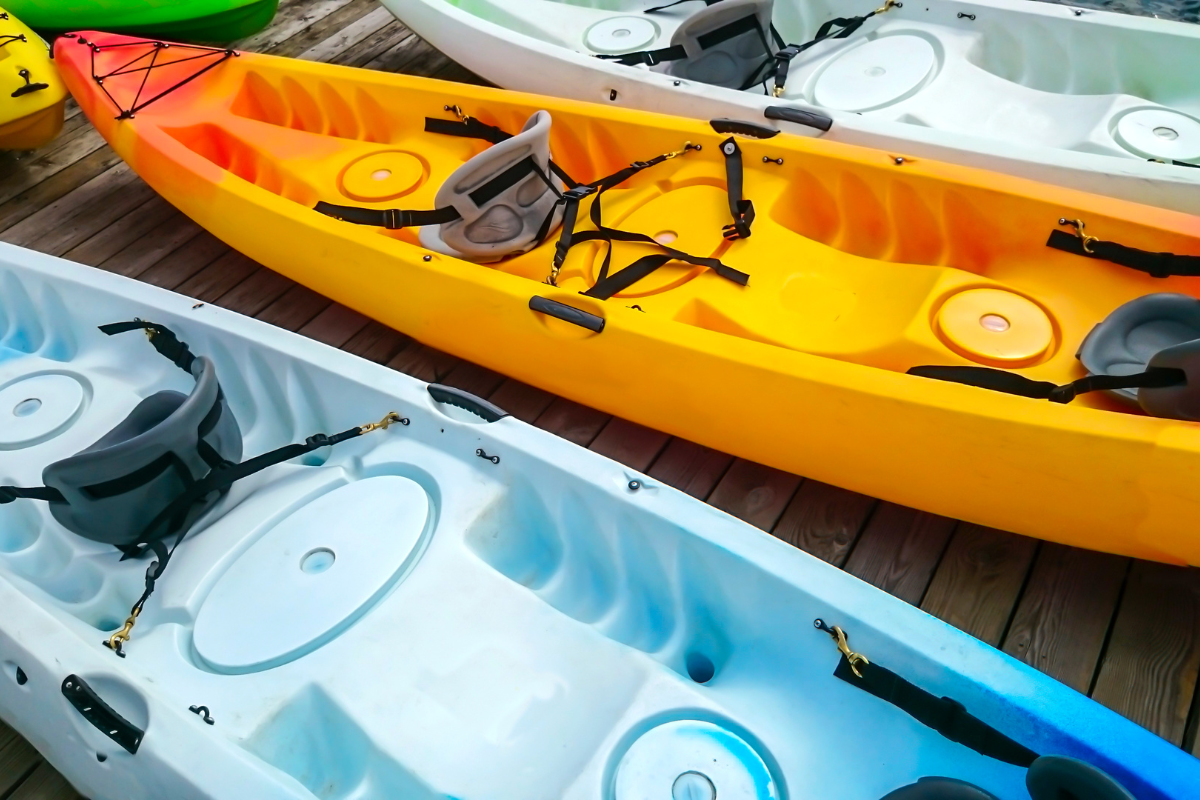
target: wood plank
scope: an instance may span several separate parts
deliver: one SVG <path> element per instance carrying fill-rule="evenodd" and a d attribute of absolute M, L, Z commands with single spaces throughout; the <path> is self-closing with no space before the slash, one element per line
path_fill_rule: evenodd
<path fill-rule="evenodd" d="M 259 319 L 290 331 L 297 331 L 312 320 L 332 304 L 330 300 L 306 287 L 294 283 L 277 298 L 255 315 Z"/>
<path fill-rule="evenodd" d="M 161 225 L 179 216 L 174 207 L 156 195 L 128 213 L 128 218 L 119 220 L 119 224 L 108 225 L 62 254 L 66 258 L 81 263 L 96 266 L 112 258 L 158 229 Z"/>
<path fill-rule="evenodd" d="M 332 303 L 296 332 L 307 337 L 334 347 L 341 347 L 368 325 L 370 320 L 361 314 L 338 303 Z"/>
<path fill-rule="evenodd" d="M 217 241 L 184 215 L 177 213 L 145 235 L 108 259 L 96 265 L 105 270 L 130 277 L 140 277 L 149 269 L 169 257 L 174 257 L 181 248 L 199 246 L 199 237 L 204 236 Z"/>
<path fill-rule="evenodd" d="M 610 415 L 563 398 L 556 398 L 541 415 L 536 418 L 534 424 L 543 429 L 556 434 L 578 445 L 586 447 L 593 441 L 610 419 Z"/>
<path fill-rule="evenodd" d="M 481 398 L 487 399 L 498 389 L 505 379 L 502 375 L 484 367 L 469 362 L 461 361 L 443 378 L 443 383 L 473 394 Z"/>
<path fill-rule="evenodd" d="M 554 400 L 554 396 L 540 389 L 510 378 L 505 380 L 488 399 L 516 418 L 528 423 L 533 424 L 538 417 L 543 414 Z"/>
<path fill-rule="evenodd" d="M 1174 743 L 1181 744 L 1200 669 L 1200 570 L 1143 562 L 1134 562 L 1092 694 L 1093 698 Z"/>
<path fill-rule="evenodd" d="M 215 288 L 211 294 L 195 295 L 198 299 L 215 303 L 225 308 L 250 316 L 255 316 L 297 284 L 279 274 L 260 267 L 251 272 L 248 276 L 226 291 L 217 296 Z M 212 271 L 211 267 L 205 271 Z M 226 272 L 232 271 L 226 268 Z"/>
<path fill-rule="evenodd" d="M 1085 694 L 1092 684 L 1103 648 L 1130 565 L 1130 559 L 1049 543 L 1043 543 L 1002 648 L 1006 652 Z"/>
<path fill-rule="evenodd" d="M 775 536 L 832 564 L 842 566 L 877 503 L 876 499 L 813 480 L 806 480 L 789 503 L 772 532 Z"/>
<path fill-rule="evenodd" d="M 376 6 L 346 26 L 339 29 L 323 40 L 313 45 L 297 57 L 304 60 L 329 62 L 349 49 L 393 23 L 395 19 L 386 8 Z"/>
<path fill-rule="evenodd" d="M 588 448 L 640 472 L 645 472 L 665 446 L 669 437 L 665 434 L 618 417 L 613 417 L 590 444 Z"/>
<path fill-rule="evenodd" d="M 918 605 L 923 597 L 956 523 L 952 520 L 890 503 L 880 502 L 845 562 L 846 571 L 914 605 Z"/>
<path fill-rule="evenodd" d="M 733 463 L 717 485 L 708 499 L 710 504 L 727 512 L 766 531 L 770 531 L 775 525 L 800 484 L 802 478 L 757 463 L 738 458 Z"/>
<path fill-rule="evenodd" d="M 37 766 L 32 773 L 7 800 L 82 800 L 82 796 L 56 771 L 47 763 L 43 762 Z"/>
<path fill-rule="evenodd" d="M 378 322 L 372 321 L 342 345 L 342 349 L 353 354 L 380 364 L 385 364 L 404 348 L 413 343 L 412 339 Z"/>
<path fill-rule="evenodd" d="M 42 759 L 33 747 L 0 721 L 0 797 L 4 797 L 17 786 L 41 763 Z"/>
<path fill-rule="evenodd" d="M 260 52 L 274 52 L 277 47 L 312 25 L 347 5 L 351 0 L 318 0 L 314 3 L 301 0 L 298 2 L 282 3 L 271 24 L 264 30 L 235 44 L 236 49 Z"/>
<path fill-rule="evenodd" d="M 374 0 L 351 0 L 332 12 L 314 21 L 309 25 L 287 39 L 272 47 L 269 52 L 276 55 L 296 57 L 335 34 L 343 28 L 350 25 L 362 17 L 378 8 Z"/>
<path fill-rule="evenodd" d="M 647 475 L 703 501 L 709 496 L 734 461 L 733 457 L 684 439 L 672 438 L 650 468 Z"/>
<path fill-rule="evenodd" d="M 221 259 L 240 259 L 253 264 L 207 232 L 203 232 L 189 239 L 186 243 L 138 274 L 138 280 L 165 288 L 172 289 L 193 297 L 202 294 L 211 281 L 216 278 L 216 273 L 205 273 L 206 268 Z M 109 268 L 107 262 L 102 267 Z"/>
<path fill-rule="evenodd" d="M 414 344 L 399 351 L 386 365 L 391 368 L 431 383 L 440 383 L 460 363 L 459 359 L 442 351 L 414 342 Z"/>
<path fill-rule="evenodd" d="M 393 19 L 391 22 L 330 59 L 328 63 L 333 63 L 350 66 L 363 66 L 399 44 L 415 36 L 413 32 L 401 23 Z"/>
<path fill-rule="evenodd" d="M 969 523 L 959 523 L 921 604 L 922 609 L 994 646 L 999 646 L 1009 623 L 1039 544 L 1037 540 Z"/>

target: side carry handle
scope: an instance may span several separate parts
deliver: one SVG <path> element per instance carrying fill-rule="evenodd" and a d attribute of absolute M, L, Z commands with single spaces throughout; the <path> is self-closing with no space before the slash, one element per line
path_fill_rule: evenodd
<path fill-rule="evenodd" d="M 814 128 L 823 131 L 829 131 L 834 121 L 830 117 L 813 111 L 784 106 L 770 106 L 765 109 L 764 116 L 768 119 L 785 121 Z"/>
<path fill-rule="evenodd" d="M 597 333 L 603 332 L 605 324 L 604 318 L 560 302 L 539 296 L 533 296 L 529 303 L 529 308 L 533 310 L 579 326 Z"/>
<path fill-rule="evenodd" d="M 776 129 L 748 121 L 724 118 L 710 120 L 710 125 L 717 133 L 728 134 L 734 134 L 759 139 L 769 139 L 781 133 Z"/>
<path fill-rule="evenodd" d="M 89 685 L 79 676 L 72 674 L 65 678 L 62 685 L 62 693 L 81 715 L 91 724 L 131 754 L 137 754 L 145 732 L 128 721 L 101 699 Z"/>
<path fill-rule="evenodd" d="M 472 413 L 481 418 L 487 423 L 491 423 L 508 416 L 508 413 L 491 403 L 473 394 L 454 387 L 438 384 L 428 384 L 428 392 L 436 402 L 457 407 Z"/>

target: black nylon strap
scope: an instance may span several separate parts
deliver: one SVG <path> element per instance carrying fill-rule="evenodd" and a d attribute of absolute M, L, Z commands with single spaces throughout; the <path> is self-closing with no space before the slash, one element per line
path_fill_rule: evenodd
<path fill-rule="evenodd" d="M 1186 384 L 1186 373 L 1181 369 L 1156 367 L 1129 376 L 1105 375 L 1091 375 L 1063 385 L 1030 379 L 1012 372 L 984 367 L 931 365 L 910 368 L 907 372 L 911 375 L 972 386 L 1034 399 L 1043 399 L 1058 403 L 1069 403 L 1078 395 L 1094 391 L 1133 388 L 1164 388 Z"/>
<path fill-rule="evenodd" d="M 472 117 L 467 117 L 460 120 L 452 120 L 426 117 L 425 122 L 425 131 L 431 133 L 484 140 L 494 144 L 511 139 L 512 135 L 495 126 L 488 125 Z"/>
<path fill-rule="evenodd" d="M 100 325 L 99 330 L 109 336 L 140 329 L 146 331 L 154 349 L 184 371 L 190 374 L 195 358 L 185 343 L 181 342 L 173 332 L 164 326 L 140 320 Z"/>
<path fill-rule="evenodd" d="M 721 150 L 725 158 L 728 200 L 733 222 L 723 228 L 724 239 L 731 240 L 749 238 L 751 234 L 751 226 L 755 218 L 755 211 L 752 201 L 743 199 L 743 164 L 741 151 L 732 135 L 721 144 Z"/>
<path fill-rule="evenodd" d="M 33 487 L 25 488 L 13 486 L 0 486 L 0 504 L 7 504 L 19 499 L 31 499 L 52 502 L 63 502 L 65 499 L 58 490 L 50 487 Z"/>
<path fill-rule="evenodd" d="M 1146 251 L 1103 240 L 1090 240 L 1088 244 L 1090 251 L 1084 249 L 1084 241 L 1078 235 L 1062 230 L 1053 230 L 1047 242 L 1047 246 L 1078 255 L 1104 260 L 1146 273 L 1156 278 L 1164 278 L 1174 276 L 1200 276 L 1200 256 Z"/>
<path fill-rule="evenodd" d="M 687 2 L 691 2 L 693 0 L 675 0 L 673 2 L 660 6 L 645 9 L 643 13 L 655 13 Z M 704 0 L 706 6 L 711 6 L 723 0 Z"/>
<path fill-rule="evenodd" d="M 936 731 L 946 738 L 985 756 L 1020 767 L 1029 767 L 1038 756 L 1035 752 L 1017 742 L 966 711 L 962 704 L 948 697 L 937 697 L 885 668 L 873 663 L 859 662 L 857 666 L 863 677 L 855 675 L 849 662 L 843 655 L 834 673 L 835 677 L 895 706 L 926 726 Z"/>
<path fill-rule="evenodd" d="M 790 44 L 777 52 L 771 59 L 774 63 L 768 74 L 768 78 L 773 78 L 776 94 L 780 94 L 785 86 L 791 61 L 803 52 L 821 42 L 831 39 L 844 39 L 856 32 L 868 20 L 880 12 L 877 10 L 861 16 L 848 18 L 836 18 L 823 23 L 813 38 L 802 44 Z M 753 81 L 749 85 L 760 82 Z"/>
<path fill-rule="evenodd" d="M 652 67 L 662 63 L 681 60 L 687 57 L 686 51 L 681 44 L 655 50 L 639 51 L 626 54 L 615 55 L 609 54 L 596 54 L 596 58 L 615 61 L 623 65 L 630 66 L 643 65 Z"/>
<path fill-rule="evenodd" d="M 313 208 L 318 212 L 339 220 L 361 225 L 381 227 L 391 230 L 447 223 L 458 219 L 462 216 L 452 207 L 431 210 L 375 209 L 337 205 L 320 201 Z"/>

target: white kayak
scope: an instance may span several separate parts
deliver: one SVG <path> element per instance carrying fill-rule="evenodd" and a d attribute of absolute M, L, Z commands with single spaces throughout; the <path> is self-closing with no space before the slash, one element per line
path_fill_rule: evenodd
<path fill-rule="evenodd" d="M 857 26 L 853 21 L 874 12 L 883 0 L 546 0 L 380 0 L 393 14 L 439 50 L 500 87 L 706 119 L 736 118 L 786 131 L 881 149 L 892 156 L 923 157 L 984 168 L 1190 213 L 1200 209 L 1200 26 L 1025 0 L 904 0 L 888 4 Z M 772 55 L 783 51 L 782 43 L 804 45 L 818 38 L 824 24 L 840 18 L 816 44 L 786 60 L 786 79 L 778 80 Z"/>
<path fill-rule="evenodd" d="M 0 255 L 0 478 L 0 634 L 0 714 L 92 800 L 327 798 L 342 800 L 777 800 L 815 798 L 846 800 L 1058 800 L 1185 800 L 1200 783 L 1200 761 L 1055 681 L 857 579 L 669 487 L 518 421 L 464 392 L 433 386 L 259 322 L 127 279 L 2 244 Z M 193 495 L 204 515 L 187 523 L 169 569 L 155 567 L 163 554 L 121 559 L 117 549 L 145 536 L 112 520 L 158 510 L 127 499 L 147 490 L 174 504 L 160 481 L 196 468 L 194 454 L 214 463 L 198 482 L 242 471 L 227 493 Z M 364 419 L 389 419 L 382 430 L 359 427 Z M 122 620 L 139 599 L 142 611 L 122 629 Z"/>

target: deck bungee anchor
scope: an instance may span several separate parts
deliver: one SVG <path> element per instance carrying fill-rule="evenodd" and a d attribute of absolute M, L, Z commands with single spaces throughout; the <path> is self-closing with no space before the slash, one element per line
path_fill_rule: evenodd
<path fill-rule="evenodd" d="M 848 643 L 848 634 L 839 626 L 830 626 L 818 617 L 813 626 L 832 637 L 841 657 L 834 673 L 837 678 L 891 704 L 946 738 L 989 758 L 1028 769 L 1026 781 L 1032 800 L 1134 800 L 1131 794 L 1107 773 L 1085 762 L 1061 756 L 1041 756 L 968 712 L 963 704 L 949 697 L 938 697 L 852 650 Z M 974 785 L 953 779 L 929 777 L 890 793 L 882 800 L 996 800 L 993 795 Z"/>
<path fill-rule="evenodd" d="M 425 132 L 479 139 L 490 142 L 493 146 L 471 158 L 446 179 L 436 196 L 433 210 L 375 209 L 318 202 L 313 210 L 342 221 L 391 229 L 421 227 L 420 242 L 425 248 L 460 258 L 482 262 L 499 260 L 526 252 L 545 241 L 554 230 L 562 225 L 547 283 L 554 286 L 570 248 L 584 241 L 603 241 L 609 244 L 595 284 L 582 294 L 599 299 L 608 299 L 672 260 L 703 266 L 740 285 L 747 285 L 749 276 L 715 258 L 692 255 L 660 243 L 646 234 L 616 229 L 603 225 L 600 201 L 603 194 L 647 169 L 703 148 L 687 141 L 681 149 L 632 164 L 608 176 L 582 185 L 551 159 L 549 146 L 550 114 L 541 110 L 531 116 L 520 133 L 513 135 L 466 114 L 456 105 L 445 106 L 458 117 L 457 121 L 426 117 Z M 753 202 L 742 198 L 742 163 L 740 150 L 732 137 L 721 144 L 726 163 L 729 206 L 733 222 L 723 228 L 724 239 L 748 238 L 754 218 Z M 651 245 L 661 252 L 644 257 L 610 275 L 612 243 L 620 241 Z M 575 232 L 580 202 L 591 196 L 590 218 L 596 230 Z"/>
<path fill-rule="evenodd" d="M 91 446 L 43 469 L 43 487 L 0 486 L 0 505 L 22 499 L 47 501 L 53 517 L 68 530 L 85 538 L 115 546 L 125 560 L 152 551 L 157 558 L 146 571 L 144 591 L 132 607 L 124 625 L 103 643 L 123 658 L 123 647 L 174 553 L 196 521 L 217 504 L 235 482 L 282 462 L 407 420 L 392 411 L 378 422 L 355 427 L 334 435 L 315 434 L 302 443 L 286 445 L 242 462 L 242 434 L 218 381 L 215 364 L 205 356 L 196 356 L 171 330 L 155 323 L 137 319 L 99 327 L 107 336 L 143 329 L 157 352 L 196 380 L 190 395 L 164 389 L 143 399 L 126 418 Z"/>

